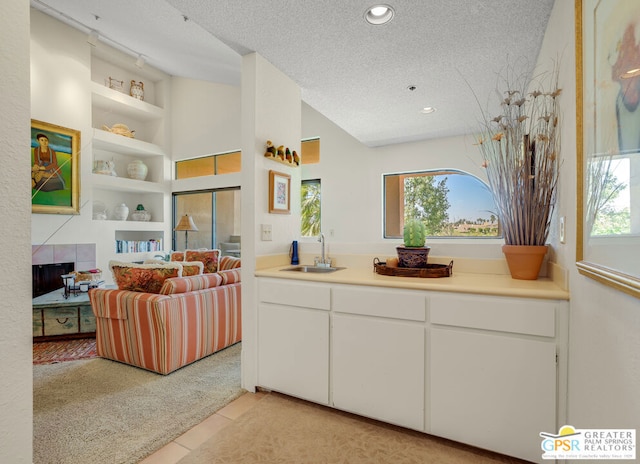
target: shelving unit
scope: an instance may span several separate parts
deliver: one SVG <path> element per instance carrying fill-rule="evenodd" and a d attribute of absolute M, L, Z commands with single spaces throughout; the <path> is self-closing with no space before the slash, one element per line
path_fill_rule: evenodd
<path fill-rule="evenodd" d="M 169 233 L 165 223 L 170 213 L 170 181 L 171 161 L 166 150 L 168 137 L 167 110 L 166 105 L 170 100 L 168 92 L 168 76 L 147 66 L 143 69 L 137 68 L 129 57 L 105 48 L 95 47 L 92 51 L 92 65 L 90 86 L 92 109 L 92 161 L 113 161 L 115 176 L 91 173 L 90 184 L 93 200 L 93 215 L 103 206 L 107 212 L 107 220 L 97 218 L 92 221 L 113 237 L 113 255 L 118 254 L 117 259 L 123 259 L 121 252 L 117 252 L 117 242 L 126 241 L 135 244 L 126 249 L 136 251 L 126 254 L 128 260 L 143 259 L 145 254 L 163 250 L 145 250 L 145 244 L 152 240 L 160 240 L 166 246 L 165 233 Z M 124 81 L 124 90 L 128 93 L 130 80 L 144 82 L 144 100 L 140 100 L 120 91 L 108 87 L 109 77 Z M 145 181 L 128 178 L 127 168 L 130 162 L 141 160 L 149 168 Z M 151 222 L 130 221 L 130 215 L 140 203 L 151 213 Z M 130 210 L 129 220 L 117 221 L 114 217 L 114 209 L 123 202 Z M 115 124 L 124 124 L 134 132 L 134 139 L 108 131 Z"/>

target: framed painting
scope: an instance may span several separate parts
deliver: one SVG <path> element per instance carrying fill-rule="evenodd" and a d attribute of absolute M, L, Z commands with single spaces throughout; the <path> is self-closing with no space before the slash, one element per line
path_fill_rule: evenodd
<path fill-rule="evenodd" d="M 80 131 L 63 127 L 31 119 L 31 174 L 32 196 L 32 213 L 69 214 L 79 214 L 79 163 Z"/>
<path fill-rule="evenodd" d="M 577 197 L 578 201 L 576 258 L 578 270 L 581 274 L 636 297 L 640 299 L 640 3 L 626 0 L 575 0 L 576 42 L 577 148 Z"/>
<path fill-rule="evenodd" d="M 269 213 L 282 214 L 290 214 L 290 189 L 291 185 L 290 175 L 289 175 L 271 170 L 269 172 Z"/>

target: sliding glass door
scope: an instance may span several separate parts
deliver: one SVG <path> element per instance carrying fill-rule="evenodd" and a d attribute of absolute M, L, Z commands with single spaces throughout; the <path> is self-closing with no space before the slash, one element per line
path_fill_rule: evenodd
<path fill-rule="evenodd" d="M 190 216 L 198 231 L 173 231 L 172 250 L 179 250 L 203 248 L 220 248 L 224 255 L 240 256 L 240 221 L 241 217 L 240 192 L 240 188 L 226 189 L 178 193 L 173 194 L 174 229 L 184 215 Z"/>

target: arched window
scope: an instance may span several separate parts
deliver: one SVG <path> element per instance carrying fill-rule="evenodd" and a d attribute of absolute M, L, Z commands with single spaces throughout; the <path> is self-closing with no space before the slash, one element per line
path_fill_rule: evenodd
<path fill-rule="evenodd" d="M 459 170 L 451 169 L 427 170 L 426 171 L 389 174 L 383 175 L 384 201 L 384 238 L 402 238 L 404 222 L 411 218 L 417 218 L 424 222 L 427 228 L 427 235 L 431 237 L 456 237 L 477 238 L 486 237 L 495 238 L 501 235 L 494 201 L 488 186 L 477 177 Z"/>

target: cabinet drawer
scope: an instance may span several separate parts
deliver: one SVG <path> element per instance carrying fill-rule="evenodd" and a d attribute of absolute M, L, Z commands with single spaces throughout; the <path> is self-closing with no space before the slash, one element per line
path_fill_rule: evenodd
<path fill-rule="evenodd" d="M 358 287 L 354 288 L 344 287 L 334 287 L 333 292 L 333 310 L 337 312 L 382 317 L 405 320 L 426 321 L 426 296 L 421 292 L 414 292 L 390 289 L 382 290 L 372 287 Z"/>
<path fill-rule="evenodd" d="M 44 335 L 46 336 L 78 333 L 79 329 L 78 322 L 78 308 L 65 309 L 44 309 Z"/>
<path fill-rule="evenodd" d="M 546 300 L 540 300 L 521 298 L 461 295 L 444 295 L 433 294 L 430 298 L 430 309 L 431 323 L 436 324 L 508 332 L 550 337 L 555 337 L 555 320 L 556 306 L 562 303 Z"/>
<path fill-rule="evenodd" d="M 38 337 L 43 335 L 43 329 L 42 314 L 41 310 L 33 310 L 33 335 L 34 337 Z"/>
<path fill-rule="evenodd" d="M 92 310 L 91 306 L 84 306 L 80 308 L 80 333 L 96 332 L 96 322 L 94 314 Z"/>
<path fill-rule="evenodd" d="M 286 280 L 275 280 L 259 279 L 258 284 L 258 290 L 259 300 L 263 302 L 325 310 L 329 310 L 331 302 L 331 291 L 329 286 L 321 284 L 303 284 Z"/>

